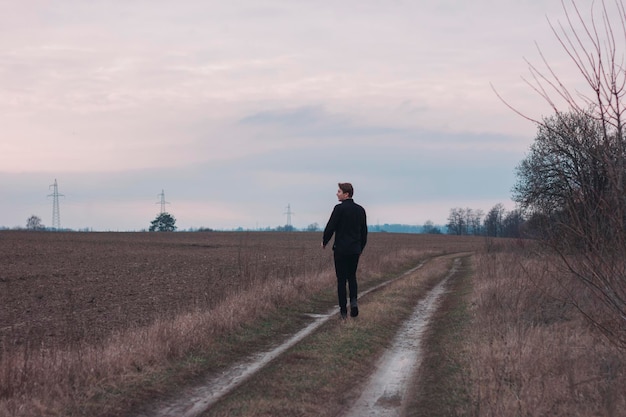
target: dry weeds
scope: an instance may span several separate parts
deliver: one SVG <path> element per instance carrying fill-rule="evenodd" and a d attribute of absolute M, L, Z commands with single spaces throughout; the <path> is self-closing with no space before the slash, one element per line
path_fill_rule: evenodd
<path fill-rule="evenodd" d="M 0 416 L 86 415 L 95 416 L 119 415 L 198 373 L 221 368 L 280 336 L 271 332 L 261 335 L 267 320 L 276 323 L 275 311 L 302 312 L 335 304 L 331 251 L 319 250 L 319 234 L 268 235 L 206 234 L 41 234 L 0 233 L 0 302 Z M 367 288 L 427 257 L 438 254 L 475 250 L 471 295 L 452 294 L 467 304 L 468 319 L 463 326 L 447 329 L 462 343 L 456 352 L 446 351 L 456 364 L 463 364 L 462 379 L 470 399 L 454 414 L 482 416 L 621 416 L 626 408 L 626 354 L 610 344 L 569 303 L 571 292 L 585 290 L 577 285 L 562 286 L 569 281 L 556 266 L 557 259 L 527 251 L 524 245 L 498 240 L 459 239 L 448 236 L 374 234 L 360 264 L 360 285 Z M 383 315 L 390 310 L 384 299 L 372 298 L 368 307 L 372 315 Z M 296 384 L 309 383 L 296 375 L 282 382 L 286 396 Z M 93 294 L 102 294 L 98 308 L 80 310 Z M 140 294 L 124 304 L 107 294 Z M 55 329 L 56 343 L 43 343 L 46 329 Z M 285 406 L 281 402 L 265 404 L 266 411 Z M 460 392 L 441 382 L 441 392 Z M 351 337 L 351 331 L 338 333 L 337 341 Z M 307 363 L 298 352 L 288 360 Z M 220 258 L 207 258 L 211 250 L 220 251 Z M 47 300 L 55 301 L 42 307 L 38 305 Z M 328 375 L 317 375 L 322 383 Z M 304 414 L 312 409 L 293 410 Z M 115 259 L 113 270 L 107 260 Z"/>
<path fill-rule="evenodd" d="M 568 301 L 557 269 L 558 259 L 512 250 L 487 252 L 477 255 L 471 302 L 472 321 L 468 330 L 466 363 L 470 364 L 469 375 L 472 382 L 473 414 L 480 416 L 623 416 L 626 409 L 626 354 L 612 345 L 590 326 Z"/>
<path fill-rule="evenodd" d="M 362 388 L 376 365 L 377 360 L 392 340 L 397 330 L 412 313 L 416 304 L 450 269 L 452 259 L 438 258 L 427 263 L 423 268 L 388 286 L 369 294 L 360 300 L 361 310 L 358 319 L 331 320 L 324 325 L 321 330 L 300 343 L 265 369 L 202 416 L 290 416 L 313 417 L 342 415 L 359 396 Z"/>
<path fill-rule="evenodd" d="M 91 327 L 78 318 L 70 320 L 58 302 L 44 322 L 73 336 L 60 338 L 65 342 L 48 345 L 39 342 L 42 333 L 38 330 L 29 333 L 28 326 L 38 329 L 41 323 L 19 308 L 21 302 L 33 302 L 26 295 L 12 287 L 11 296 L 3 306 L 3 310 L 11 313 L 2 325 L 4 330 L 0 353 L 0 415 L 21 416 L 44 415 L 112 415 L 158 394 L 167 383 L 168 372 L 186 362 L 183 376 L 221 365 L 218 358 L 235 359 L 220 351 L 219 338 L 229 334 L 243 331 L 244 326 L 262 319 L 276 309 L 305 303 L 316 294 L 334 303 L 334 278 L 330 251 L 319 252 L 319 234 L 292 234 L 286 242 L 284 234 L 245 235 L 181 234 L 163 235 L 67 234 L 40 234 L 42 243 L 33 238 L 33 234 L 8 233 L 3 235 L 4 256 L 12 260 L 10 274 L 0 278 L 0 285 L 8 288 L 12 285 L 28 283 L 29 277 L 39 279 L 47 273 L 56 285 L 43 289 L 51 299 L 60 300 L 64 294 L 76 294 L 77 298 L 93 290 L 89 285 L 97 286 L 99 292 L 118 291 L 120 285 L 142 284 L 142 275 L 123 275 L 130 272 L 144 273 L 137 268 L 137 254 L 152 261 L 146 275 L 152 279 L 163 277 L 175 281 L 178 286 L 164 285 L 162 289 L 150 287 L 153 309 L 145 307 L 135 311 L 133 303 L 116 304 L 116 321 L 126 313 L 129 320 L 107 328 L 109 332 L 104 334 L 102 326 L 92 326 L 98 333 L 90 334 Z M 385 277 L 432 254 L 467 249 L 474 239 L 377 234 L 372 236 L 360 268 L 361 285 L 375 284 Z M 176 290 L 206 293 L 212 287 L 211 278 L 219 289 L 213 298 L 184 305 L 168 302 L 168 297 L 176 298 Z M 97 264 L 101 253 L 117 255 L 115 267 L 117 280 L 98 279 L 97 268 L 109 268 L 109 263 Z M 209 269 L 206 264 L 207 249 L 232 247 L 221 264 L 213 258 Z M 84 283 L 78 293 L 67 292 L 63 277 L 75 276 Z M 46 269 L 27 256 L 11 257 L 13 251 L 32 252 L 51 263 Z M 107 320 L 108 308 L 83 310 L 90 314 L 103 313 L 92 320 Z M 132 314 L 149 315 L 148 324 L 137 326 Z M 20 345 L 9 344 L 11 331 L 19 332 Z M 53 244 L 64 242 L 63 251 L 50 250 Z M 202 274 L 203 285 L 197 289 L 197 274 Z M 269 268 L 260 254 L 268 256 L 272 263 Z M 187 263 L 171 256 L 178 253 Z M 221 273 L 209 278 L 208 271 Z M 92 257 L 84 260 L 81 251 Z M 80 262 L 76 267 L 68 260 Z M 189 365 L 196 357 L 198 364 Z"/>

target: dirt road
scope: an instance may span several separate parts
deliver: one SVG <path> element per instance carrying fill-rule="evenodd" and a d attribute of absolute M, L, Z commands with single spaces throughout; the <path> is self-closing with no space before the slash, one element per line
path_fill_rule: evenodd
<path fill-rule="evenodd" d="M 445 289 L 446 282 L 454 273 L 460 263 L 460 259 L 455 259 L 454 265 L 443 280 L 417 305 L 411 317 L 399 331 L 391 347 L 381 359 L 359 399 L 348 412 L 347 417 L 360 416 L 395 416 L 401 413 L 408 384 L 421 361 L 421 336 Z M 217 377 L 208 378 L 200 384 L 190 388 L 173 399 L 156 404 L 149 410 L 136 417 L 194 417 L 203 413 L 224 396 L 234 390 L 258 371 L 312 333 L 332 317 L 336 317 L 336 308 L 324 314 L 311 315 L 313 321 L 304 328 L 273 349 L 254 355 L 243 362 L 233 366 Z M 423 263 L 393 279 L 361 293 L 363 296 L 406 276 L 421 268 Z"/>
<path fill-rule="evenodd" d="M 448 280 L 456 271 L 461 261 L 457 258 L 448 275 L 419 302 L 410 318 L 399 331 L 392 345 L 382 357 L 358 401 L 353 405 L 346 417 L 392 417 L 401 415 L 409 382 L 421 364 L 421 353 L 422 335 L 433 313 L 435 312 Z"/>

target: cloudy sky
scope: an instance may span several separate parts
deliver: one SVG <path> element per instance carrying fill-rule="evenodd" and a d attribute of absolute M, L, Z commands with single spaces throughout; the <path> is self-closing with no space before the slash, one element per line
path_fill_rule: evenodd
<path fill-rule="evenodd" d="M 526 60 L 541 63 L 536 42 L 565 79 L 575 81 L 576 71 L 564 57 L 547 21 L 563 21 L 562 4 L 554 0 L 405 0 L 230 0 L 89 0 L 0 0 L 0 227 L 24 227 L 30 214 L 39 216 L 45 226 L 52 226 L 52 183 L 59 181 L 61 227 L 117 231 L 146 229 L 159 212 L 159 194 L 164 191 L 167 211 L 176 218 L 179 229 L 209 227 L 218 229 L 275 227 L 286 223 L 288 205 L 293 226 L 300 228 L 316 222 L 323 227 L 336 200 L 337 181 L 353 182 L 356 201 L 366 206 L 369 223 L 444 224 L 452 207 L 468 207 L 487 211 L 498 202 L 513 210 L 510 199 L 516 168 L 534 139 L 536 127 L 505 106 L 491 87 L 524 113 L 537 118 L 551 111 L 523 80 L 529 76 Z"/>

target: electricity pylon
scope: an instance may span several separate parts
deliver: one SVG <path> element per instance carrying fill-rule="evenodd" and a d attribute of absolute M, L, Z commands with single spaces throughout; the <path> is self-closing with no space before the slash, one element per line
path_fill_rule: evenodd
<path fill-rule="evenodd" d="M 286 225 L 288 229 L 291 229 L 292 224 L 291 223 L 291 216 L 296 213 L 294 213 L 291 211 L 290 204 L 288 204 L 287 208 L 287 212 L 283 213 L 287 215 L 287 223 Z"/>
<path fill-rule="evenodd" d="M 160 214 L 162 214 L 166 212 L 165 209 L 165 205 L 170 203 L 165 201 L 165 196 L 164 191 L 163 189 L 161 193 L 156 196 L 158 196 L 160 197 L 160 201 L 155 204 L 160 204 Z"/>
<path fill-rule="evenodd" d="M 61 227 L 60 216 L 59 197 L 65 195 L 59 194 L 57 181 L 55 178 L 54 184 L 50 185 L 49 188 L 53 188 L 53 193 L 47 196 L 49 197 L 53 197 L 53 202 L 52 223 L 52 228 L 59 230 Z"/>

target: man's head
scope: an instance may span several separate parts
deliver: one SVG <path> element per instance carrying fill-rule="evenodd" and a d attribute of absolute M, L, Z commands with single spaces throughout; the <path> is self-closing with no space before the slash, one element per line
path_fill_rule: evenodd
<path fill-rule="evenodd" d="M 338 187 L 339 187 L 337 194 L 338 200 L 342 201 L 348 198 L 352 198 L 353 194 L 353 187 L 351 183 L 338 183 Z"/>

